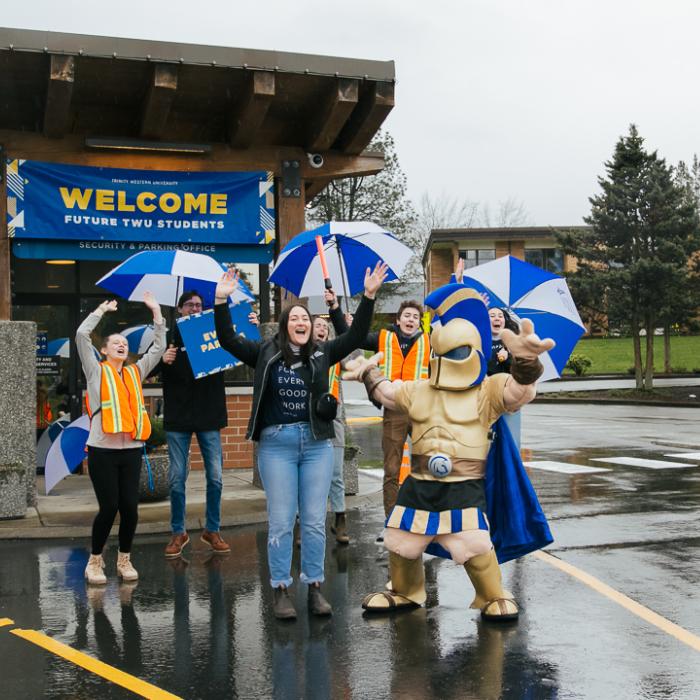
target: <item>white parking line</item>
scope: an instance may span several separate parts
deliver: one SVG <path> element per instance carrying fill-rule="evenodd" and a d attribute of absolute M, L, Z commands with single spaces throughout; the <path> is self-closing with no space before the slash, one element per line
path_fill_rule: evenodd
<path fill-rule="evenodd" d="M 600 467 L 591 467 L 582 465 L 567 463 L 552 461 L 529 461 L 524 463 L 524 466 L 531 468 L 567 474 L 593 473 L 608 472 L 612 470 Z"/>
<path fill-rule="evenodd" d="M 668 457 L 672 457 L 680 459 L 696 460 L 700 460 L 700 452 L 689 452 L 685 453 L 675 453 L 665 454 L 664 456 Z"/>
<path fill-rule="evenodd" d="M 647 459 L 632 457 L 606 457 L 604 458 L 593 458 L 592 461 L 597 461 L 624 465 L 629 466 L 634 466 L 651 469 L 664 469 L 691 468 L 697 466 L 693 464 L 686 464 L 679 462 L 675 462 Z"/>

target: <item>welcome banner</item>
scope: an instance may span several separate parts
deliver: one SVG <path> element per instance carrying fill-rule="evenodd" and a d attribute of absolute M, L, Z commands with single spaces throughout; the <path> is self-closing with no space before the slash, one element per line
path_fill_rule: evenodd
<path fill-rule="evenodd" d="M 154 243 L 212 243 L 226 245 L 269 244 L 274 238 L 275 222 L 273 174 L 268 172 L 179 172 L 90 167 L 19 160 L 7 160 L 7 218 L 9 235 L 18 239 L 59 239 L 65 241 L 100 241 Z"/>

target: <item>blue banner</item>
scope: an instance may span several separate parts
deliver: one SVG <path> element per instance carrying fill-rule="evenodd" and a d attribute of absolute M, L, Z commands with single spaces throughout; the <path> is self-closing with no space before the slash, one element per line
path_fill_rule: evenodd
<path fill-rule="evenodd" d="M 7 212 L 8 234 L 16 239 L 46 239 L 84 243 L 95 242 L 141 246 L 132 250 L 163 250 L 163 244 L 267 245 L 274 241 L 275 217 L 272 173 L 262 171 L 248 172 L 191 172 L 139 170 L 91 167 L 17 160 L 7 160 Z"/>
<path fill-rule="evenodd" d="M 200 313 L 188 315 L 177 319 L 178 328 L 194 375 L 196 379 L 238 366 L 241 362 L 220 346 L 215 329 L 213 310 L 207 310 Z M 247 321 L 248 315 L 252 309 L 250 304 L 242 303 L 230 308 L 235 330 L 239 333 L 252 340 L 260 340 L 258 328 Z"/>

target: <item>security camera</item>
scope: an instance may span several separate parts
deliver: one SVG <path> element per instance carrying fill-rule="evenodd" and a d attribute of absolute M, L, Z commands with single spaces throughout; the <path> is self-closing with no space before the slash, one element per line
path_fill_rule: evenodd
<path fill-rule="evenodd" d="M 307 153 L 309 164 L 312 168 L 318 169 L 324 166 L 324 159 L 322 155 L 317 153 Z"/>

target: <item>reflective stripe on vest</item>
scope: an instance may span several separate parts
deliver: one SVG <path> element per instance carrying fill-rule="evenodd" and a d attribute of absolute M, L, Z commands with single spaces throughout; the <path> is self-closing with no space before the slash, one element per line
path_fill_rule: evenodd
<path fill-rule="evenodd" d="M 383 359 L 379 366 L 387 377 L 392 381 L 396 379 L 409 380 L 427 379 L 430 355 L 430 344 L 428 335 L 422 332 L 411 347 L 405 359 L 401 350 L 397 334 L 395 332 L 384 329 L 380 331 L 378 348 L 383 354 Z"/>
<path fill-rule="evenodd" d="M 145 407 L 139 371 L 135 365 L 124 366 L 121 375 L 107 363 L 103 361 L 102 366 L 100 400 L 100 410 L 102 414 L 102 427 L 104 432 L 113 434 L 125 432 L 129 433 L 134 440 L 145 440 L 151 435 L 151 424 Z"/>
<path fill-rule="evenodd" d="M 341 370 L 340 363 L 337 363 L 329 369 L 329 392 L 339 401 L 339 390 L 340 372 Z"/>

